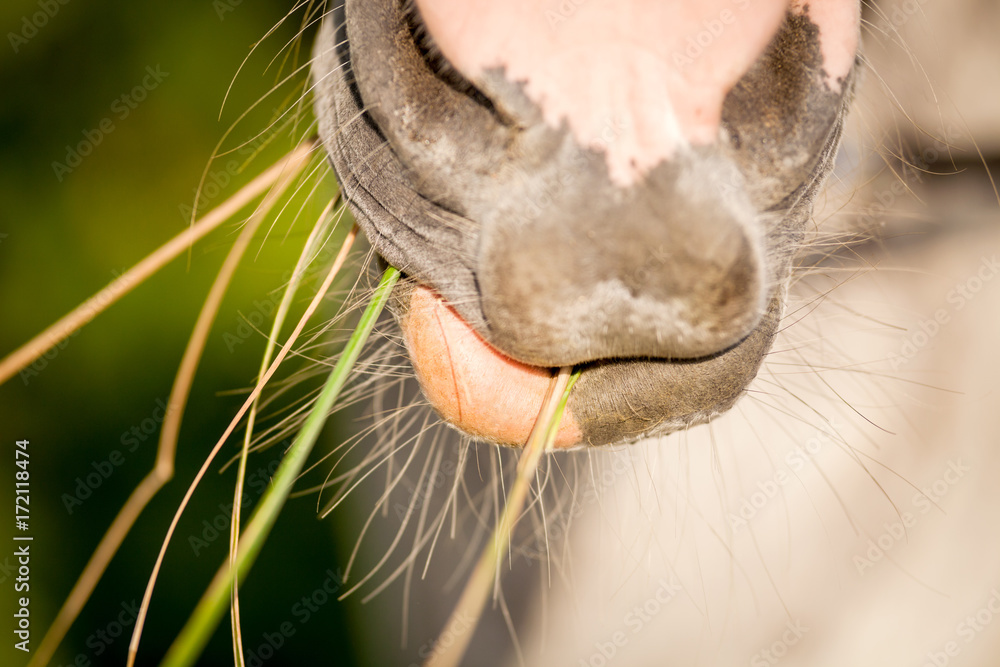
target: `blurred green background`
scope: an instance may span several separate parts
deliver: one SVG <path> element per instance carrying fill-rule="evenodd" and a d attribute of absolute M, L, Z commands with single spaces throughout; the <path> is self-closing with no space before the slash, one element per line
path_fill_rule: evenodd
<path fill-rule="evenodd" d="M 279 76 L 278 63 L 268 63 L 298 32 L 303 14 L 294 14 L 247 62 L 219 119 L 224 93 L 254 43 L 278 23 L 293 3 L 192 0 L 87 3 L 74 0 L 5 1 L 0 6 L 0 238 L 0 357 L 22 344 L 188 225 L 184 214 L 213 149 L 235 119 L 269 90 Z M 214 234 L 100 316 L 26 374 L 0 386 L 1 488 L 13 489 L 13 442 L 30 439 L 32 565 L 31 582 L 32 645 L 38 642 L 115 513 L 154 462 L 156 432 L 130 452 L 132 427 L 150 426 L 169 393 L 173 375 L 207 289 L 234 237 L 232 224 Z M 256 334 L 235 346 L 224 338 L 282 281 L 333 183 L 328 178 L 291 230 L 282 222 L 265 245 L 254 242 L 211 334 L 184 421 L 176 476 L 145 511 L 51 664 L 124 664 L 131 625 L 119 637 L 108 636 L 121 610 L 140 598 L 170 517 L 199 464 L 243 399 L 223 392 L 246 387 L 255 375 L 264 341 Z M 344 561 L 349 538 L 337 536 L 337 518 L 317 521 L 314 496 L 290 502 L 242 593 L 246 648 L 253 649 L 288 620 L 296 630 L 265 664 L 372 664 L 356 602 L 326 602 L 305 623 L 293 605 L 322 586 L 328 569 Z M 231 500 L 233 471 L 219 475 L 215 466 L 180 526 L 160 579 L 140 651 L 140 665 L 157 663 L 227 552 L 225 534 L 195 552 L 188 538 L 202 533 Z M 286 85 L 243 121 L 225 145 L 234 148 L 266 125 L 274 108 L 288 104 L 296 91 Z M 79 478 L 108 467 L 109 452 L 118 449 L 125 460 L 70 513 L 63 494 L 73 494 Z M 213 206 L 290 148 L 294 139 L 285 134 L 211 200 Z M 11 520 L 4 523 L 0 556 L 0 595 L 7 610 L 13 603 Z M 226 618 L 199 664 L 232 664 Z M 25 665 L 25 656 L 11 647 L 12 616 L 7 613 L 0 665 Z M 75 168 L 66 170 L 68 147 L 95 143 Z M 251 473 L 279 458 L 275 448 L 251 460 Z M 120 99 L 145 82 L 142 101 Z M 312 31 L 306 33 L 298 63 L 307 57 Z"/>
<path fill-rule="evenodd" d="M 0 357 L 14 350 L 187 226 L 195 189 L 217 143 L 236 119 L 306 58 L 313 31 L 307 29 L 297 61 L 271 60 L 293 41 L 303 19 L 300 11 L 279 27 L 236 73 L 254 44 L 282 19 L 293 3 L 286 0 L 149 0 L 140 3 L 121 0 L 2 0 L 0 14 Z M 0 386 L 0 493 L 13 497 L 14 441 L 30 439 L 32 564 L 31 577 L 32 644 L 37 644 L 113 517 L 154 461 L 159 402 L 166 400 L 186 342 L 210 284 L 235 235 L 230 224 L 176 260 L 23 374 Z M 129 608 L 140 599 L 166 528 L 191 478 L 243 399 L 232 393 L 253 383 L 264 341 L 255 333 L 234 346 L 243 319 L 279 285 L 334 184 L 327 178 L 294 225 L 287 214 L 265 244 L 255 243 L 239 271 L 210 336 L 185 417 L 175 478 L 146 509 L 53 660 L 54 665 L 123 665 L 131 630 Z M 242 591 L 243 633 L 249 660 L 287 622 L 295 629 L 264 663 L 268 665 L 384 665 L 399 660 L 400 605 L 386 594 L 363 606 L 357 594 L 342 603 L 329 597 L 306 616 L 300 601 L 322 589 L 330 571 L 344 565 L 366 514 L 350 503 L 323 521 L 317 520 L 315 495 L 291 500 Z M 235 472 L 219 473 L 216 464 L 194 498 L 167 556 L 140 649 L 139 665 L 157 664 L 226 554 L 226 537 L 205 527 L 226 517 Z M 13 649 L 13 516 L 0 528 L 0 598 L 5 620 L 0 665 L 25 665 L 27 657 Z M 207 204 L 216 205 L 285 152 L 309 126 L 307 122 L 268 145 L 243 173 L 231 173 L 226 157 L 210 170 L 225 183 Z M 229 149 L 251 140 L 272 120 L 273 110 L 294 103 L 299 89 L 287 84 L 268 97 L 241 122 L 225 144 Z M 223 620 L 199 665 L 232 665 L 228 619 Z M 124 459 L 85 499 L 68 509 L 64 501 L 88 475 L 107 471 L 113 450 Z M 257 499 L 261 469 L 273 471 L 280 452 L 274 448 L 251 459 L 249 494 Z M 326 450 L 353 424 L 328 426 Z M 66 155 L 82 144 L 95 144 L 73 167 Z M 506 635 L 480 649 L 499 660 Z M 131 452 L 135 429 L 152 428 Z M 426 607 L 411 610 L 411 616 L 434 617 Z M 224 95 L 234 77 L 236 81 L 220 119 Z M 410 640 L 410 653 L 420 648 L 420 636 Z M 442 594 L 440 604 L 446 614 L 451 602 Z"/>

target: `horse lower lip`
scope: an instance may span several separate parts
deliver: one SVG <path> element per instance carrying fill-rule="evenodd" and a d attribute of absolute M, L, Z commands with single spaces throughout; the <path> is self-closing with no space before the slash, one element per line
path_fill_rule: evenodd
<path fill-rule="evenodd" d="M 487 343 L 429 288 L 419 285 L 412 292 L 403 325 L 403 331 L 416 374 L 427 398 L 445 420 L 471 435 L 500 444 L 518 446 L 525 444 L 540 407 L 551 376 L 551 369 L 527 365 L 505 356 Z M 562 420 L 555 444 L 555 448 L 567 448 L 580 443 L 583 435 L 568 407 Z"/>

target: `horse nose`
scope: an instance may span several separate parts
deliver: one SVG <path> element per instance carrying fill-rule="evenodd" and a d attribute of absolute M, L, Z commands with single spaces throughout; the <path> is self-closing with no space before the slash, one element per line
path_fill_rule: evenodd
<path fill-rule="evenodd" d="M 478 275 L 490 342 L 514 358 L 537 365 L 560 366 L 600 359 L 646 357 L 681 359 L 703 357 L 721 351 L 743 339 L 758 323 L 768 300 L 761 236 L 754 211 L 740 188 L 726 188 L 726 180 L 738 178 L 734 169 L 722 160 L 697 157 L 659 166 L 639 186 L 597 197 L 585 182 L 565 193 L 533 221 L 491 226 L 483 234 Z"/>

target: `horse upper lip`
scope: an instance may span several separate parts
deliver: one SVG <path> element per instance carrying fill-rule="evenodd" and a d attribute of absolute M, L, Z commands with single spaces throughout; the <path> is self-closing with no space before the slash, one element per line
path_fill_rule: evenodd
<path fill-rule="evenodd" d="M 731 406 L 752 380 L 777 330 L 783 295 L 775 294 L 761 323 L 740 343 L 709 357 L 681 360 L 660 358 L 600 359 L 587 362 L 567 405 L 566 429 L 560 436 L 559 447 L 612 444 L 669 431 L 706 420 Z M 520 445 L 527 436 L 554 368 L 516 362 L 481 337 L 430 288 L 411 285 L 402 298 L 406 306 L 400 318 L 410 356 L 426 397 L 445 419 L 471 435 L 501 444 Z"/>

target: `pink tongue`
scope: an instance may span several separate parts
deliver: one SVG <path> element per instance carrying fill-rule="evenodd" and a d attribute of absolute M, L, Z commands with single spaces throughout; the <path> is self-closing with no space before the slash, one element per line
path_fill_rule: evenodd
<path fill-rule="evenodd" d="M 499 444 L 521 446 L 525 444 L 540 408 L 551 377 L 550 369 L 526 365 L 506 357 L 489 345 L 429 288 L 420 286 L 413 290 L 403 329 L 414 368 L 426 396 L 444 419 L 467 433 Z M 583 437 L 568 407 L 563 416 L 555 444 L 558 449 L 580 444 Z"/>

